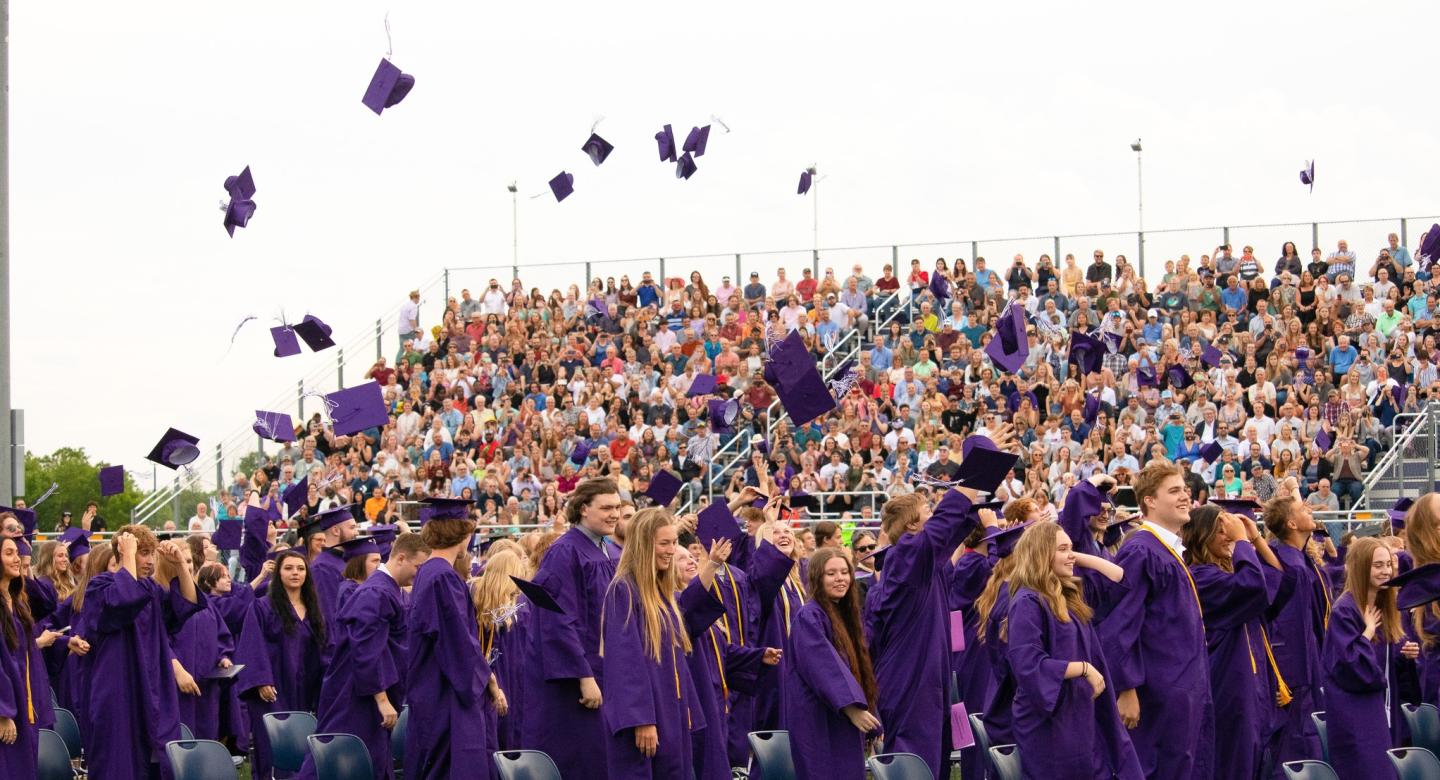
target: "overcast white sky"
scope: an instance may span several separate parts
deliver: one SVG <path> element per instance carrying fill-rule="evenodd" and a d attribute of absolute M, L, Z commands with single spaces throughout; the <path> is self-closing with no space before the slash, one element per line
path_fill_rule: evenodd
<path fill-rule="evenodd" d="M 812 247 L 812 201 L 793 192 L 801 168 L 821 165 L 821 245 L 846 247 L 1134 230 L 1137 175 L 1130 140 L 1145 139 L 1145 222 L 1150 229 L 1440 214 L 1440 104 L 1432 99 L 1437 62 L 1421 31 L 1438 28 L 1440 3 L 1218 2 L 1175 9 L 1158 3 L 641 3 L 118 2 L 12 2 L 11 11 L 13 402 L 25 410 L 31 452 L 81 445 L 98 457 L 149 471 L 142 458 L 169 424 L 200 436 L 207 452 L 308 373 L 336 363 L 336 351 L 275 360 L 265 330 L 282 309 L 292 320 L 309 311 L 335 325 L 337 341 L 354 341 L 445 266 L 510 266 L 512 205 L 504 184 L 519 179 L 521 263 L 719 253 L 700 266 L 712 283 L 733 268 L 733 252 Z M 725 120 L 689 182 L 656 160 L 653 133 L 668 121 L 680 136 L 715 113 Z M 418 80 L 407 101 L 376 118 L 358 102 L 386 44 L 382 20 L 389 11 L 396 64 Z M 256 217 L 231 240 L 221 227 L 222 180 L 250 164 L 258 187 Z M 1147 243 L 1151 271 L 1178 251 L 1209 252 L 1219 233 L 1196 233 Z M 1309 229 L 1235 232 L 1269 260 L 1287 237 L 1307 247 Z M 527 287 L 584 283 L 579 267 L 521 270 Z M 1321 232 L 1327 247 L 1342 234 L 1368 253 L 1391 227 L 1379 224 Z M 597 170 L 578 149 L 600 115 L 600 131 L 617 149 Z M 1066 241 L 1065 251 L 1133 252 L 1133 237 Z M 560 169 L 576 174 L 575 194 L 562 204 L 537 195 Z M 1049 242 L 984 244 L 991 258 L 1048 250 Z M 769 280 L 781 259 L 798 273 L 803 253 L 746 260 Z M 877 272 L 890 250 L 824 256 L 839 269 L 862 257 Z M 354 385 L 373 357 L 373 344 L 351 352 L 345 383 Z M 1319 183 L 1312 196 L 1296 180 L 1304 159 L 1317 158 Z M 967 245 L 901 251 L 901 258 L 969 255 Z M 249 313 L 260 316 L 224 355 L 234 326 Z M 491 271 L 455 276 L 455 287 L 481 284 Z M 435 313 L 443 293 L 436 286 L 425 297 Z M 639 263 L 604 270 L 639 274 Z"/>

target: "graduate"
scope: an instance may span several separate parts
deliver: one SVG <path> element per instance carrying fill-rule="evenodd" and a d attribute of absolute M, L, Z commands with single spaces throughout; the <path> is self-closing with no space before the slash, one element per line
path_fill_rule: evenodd
<path fill-rule="evenodd" d="M 601 715 L 603 672 L 600 656 L 601 614 L 604 598 L 620 557 L 620 548 L 606 538 L 613 533 L 623 507 L 616 482 L 607 478 L 580 481 L 563 507 L 569 529 L 544 550 L 533 581 L 551 594 L 563 612 L 536 611 L 531 650 L 526 657 L 526 681 L 522 740 L 527 748 L 545 751 L 555 762 L 563 777 L 584 777 L 595 771 L 609 741 Z"/>
<path fill-rule="evenodd" d="M 221 737 L 221 715 L 225 700 L 225 689 L 221 680 L 211 676 L 212 671 L 228 669 L 233 665 L 231 658 L 235 650 L 234 637 L 226 624 L 217 604 L 201 585 L 199 590 L 207 595 L 205 608 L 195 613 L 170 635 L 172 662 L 179 692 L 180 719 L 198 739 L 217 740 Z M 181 563 L 193 571 L 193 551 L 188 544 L 181 547 Z M 158 569 L 156 577 L 164 576 Z"/>
<path fill-rule="evenodd" d="M 602 613 L 602 638 L 600 648 L 605 694 L 601 709 L 607 737 L 606 760 L 607 778 L 690 778 L 694 774 L 691 733 L 705 728 L 706 722 L 686 657 L 693 649 L 675 597 L 679 585 L 674 559 L 678 544 L 678 527 L 672 515 L 663 508 L 649 508 L 635 513 L 628 526 L 625 545 L 615 575 L 606 592 Z"/>
<path fill-rule="evenodd" d="M 1056 519 L 1071 539 L 1076 552 L 1113 561 L 1114 557 L 1106 544 L 1110 519 L 1113 515 L 1108 494 L 1116 485 L 1114 478 L 1100 473 L 1078 483 L 1067 492 L 1064 504 Z M 1091 568 L 1082 568 L 1078 573 L 1085 586 L 1085 599 L 1095 613 L 1094 620 L 1098 624 L 1108 612 L 1109 606 L 1099 597 L 1101 593 L 1113 592 L 1101 574 Z"/>
<path fill-rule="evenodd" d="M 170 657 L 169 636 L 206 605 L 187 568 L 181 565 L 180 545 L 171 541 L 159 542 L 145 526 L 132 525 L 121 528 L 111 541 L 116 552 L 114 571 L 97 572 L 87 583 L 81 621 L 91 646 L 84 683 L 86 691 L 87 755 L 90 776 L 97 779 L 170 777 L 169 763 L 164 754 L 164 744 L 180 738 L 178 690 Z M 160 559 L 171 579 L 163 584 L 151 579 Z"/>
<path fill-rule="evenodd" d="M 323 674 L 322 653 L 327 645 L 328 628 L 319 605 L 318 596 L 305 556 L 296 550 L 286 550 L 275 557 L 275 577 L 264 597 L 256 599 L 248 612 L 239 638 L 234 661 L 244 665 L 235 684 L 248 712 L 254 757 L 254 777 L 269 778 L 272 771 L 271 752 L 263 721 L 263 714 L 290 711 L 314 712 L 316 708 Z"/>
<path fill-rule="evenodd" d="M 1274 659 L 1265 626 L 1265 614 L 1290 595 L 1280 593 L 1283 568 L 1270 548 L 1262 540 L 1254 521 L 1244 515 L 1226 513 L 1213 504 L 1193 508 L 1183 532 L 1184 555 L 1199 592 L 1204 618 L 1212 697 L 1216 712 L 1224 715 L 1216 719 L 1215 777 L 1257 780 L 1265 776 L 1266 761 L 1278 744 L 1281 705 L 1291 704 L 1291 693 L 1276 673 Z"/>
<path fill-rule="evenodd" d="M 120 562 L 114 545 L 110 542 L 99 542 L 85 556 L 85 588 L 77 591 L 72 600 L 72 634 L 78 637 L 93 638 L 98 630 L 95 622 L 99 615 L 96 609 L 85 609 L 85 601 L 90 582 L 102 573 L 115 574 L 119 569 Z M 69 707 L 62 698 L 62 706 L 70 710 L 75 717 L 82 737 L 82 744 L 90 745 L 89 711 L 88 702 L 90 690 L 89 679 L 90 653 L 74 654 L 66 665 L 62 678 L 63 686 L 68 691 Z"/>
<path fill-rule="evenodd" d="M 1435 493 L 1427 493 L 1414 501 L 1403 522 L 1407 549 L 1416 568 L 1440 562 L 1440 500 Z M 1410 611 L 1409 628 L 1421 639 L 1420 678 L 1421 700 L 1426 703 L 1440 705 L 1440 604 L 1432 603 Z"/>
<path fill-rule="evenodd" d="M 527 558 L 519 545 L 509 540 L 500 540 L 491 545 L 482 575 L 470 584 L 481 648 L 489 662 L 497 687 L 512 706 L 503 718 L 492 712 L 486 714 L 495 720 L 490 724 L 490 751 L 522 749 L 522 708 L 517 705 L 527 699 L 524 692 L 526 652 L 530 644 L 529 633 L 533 626 L 535 607 L 521 591 L 512 577 L 528 580 L 532 575 Z"/>
<path fill-rule="evenodd" d="M 35 692 L 29 683 L 30 649 L 34 644 L 31 635 L 33 624 L 23 586 L 22 563 L 16 538 L 0 538 L 0 777 L 26 778 L 35 776 L 38 750 L 38 728 L 35 710 Z"/>
<path fill-rule="evenodd" d="M 1028 527 L 1015 547 L 1008 612 L 1001 628 L 1010 668 L 1018 670 L 1013 708 L 1013 728 L 1025 777 L 1048 780 L 1089 780 L 1100 777 L 1139 780 L 1145 776 L 1116 706 L 1105 659 L 1091 622 L 1092 612 L 1083 599 L 1082 583 L 1075 576 L 1077 556 L 1065 531 L 1056 523 L 1040 522 Z"/>
<path fill-rule="evenodd" d="M 1386 751 L 1397 744 L 1402 717 L 1395 688 L 1396 659 L 1402 654 L 1413 659 L 1420 652 L 1417 644 L 1404 639 L 1396 601 L 1396 589 L 1382 587 L 1395 573 L 1395 556 L 1380 540 L 1370 537 L 1353 541 L 1347 553 L 1345 590 L 1334 602 L 1323 643 L 1321 661 L 1330 763 L 1340 778 L 1377 777 L 1388 771 Z"/>
<path fill-rule="evenodd" d="M 320 544 L 322 548 L 317 551 L 308 546 L 309 556 L 310 577 L 319 600 L 320 611 L 327 624 L 333 621 L 338 608 L 339 589 L 345 578 L 344 573 L 346 565 L 340 545 L 353 539 L 358 535 L 358 525 L 355 519 L 352 505 L 344 505 L 321 512 L 309 518 L 307 523 L 300 528 L 300 535 L 309 545 Z"/>
<path fill-rule="evenodd" d="M 798 610 L 792 625 L 792 657 L 786 665 L 783 721 L 790 733 L 798 777 L 861 780 L 866 776 L 864 757 L 866 740 L 879 736 L 884 726 L 875 716 L 878 696 L 876 679 L 862 630 L 860 599 L 851 564 L 838 548 L 821 548 L 812 555 L 807 568 L 808 601 Z"/>
<path fill-rule="evenodd" d="M 725 605 L 726 613 L 719 625 L 731 644 L 746 649 L 769 646 L 783 651 L 783 643 L 778 642 L 779 634 L 769 621 L 775 610 L 780 595 L 795 568 L 795 561 L 769 541 L 767 518 L 778 518 L 781 497 L 767 498 L 763 509 L 741 501 L 751 493 L 743 490 L 730 505 L 733 517 L 745 526 L 746 532 L 742 534 L 730 557 L 716 573 L 716 584 L 712 589 Z M 750 661 L 736 665 L 727 679 L 730 696 L 728 751 L 730 766 L 746 766 L 751 758 L 747 733 L 761 728 L 756 716 L 761 705 L 759 691 L 768 689 L 766 704 L 773 717 L 778 717 L 778 689 L 782 680 L 775 663 L 756 667 Z M 791 581 L 788 599 L 803 593 L 803 584 Z"/>
<path fill-rule="evenodd" d="M 230 670 L 228 678 L 213 680 L 219 685 L 218 736 L 206 738 L 219 740 L 228 738 L 234 741 L 235 748 L 241 752 L 248 752 L 250 745 L 248 716 L 242 706 L 236 683 L 238 679 L 233 663 L 236 641 L 243 628 L 246 615 L 255 598 L 254 590 L 246 587 L 234 588 L 228 569 L 217 561 L 203 564 L 196 576 L 197 587 L 206 597 L 208 610 L 212 611 L 218 622 L 216 627 L 217 633 L 229 634 L 231 649 L 224 658 L 231 663 L 222 669 Z M 273 568 L 273 561 L 267 561 L 266 565 Z"/>
<path fill-rule="evenodd" d="M 1323 709 L 1319 702 L 1321 645 L 1331 606 L 1330 590 L 1321 569 L 1309 553 L 1309 543 L 1317 527 L 1309 506 L 1294 496 L 1281 496 L 1268 501 L 1261 518 L 1272 537 L 1269 545 L 1282 566 L 1287 580 L 1282 586 L 1289 596 L 1269 611 L 1270 638 L 1280 677 L 1285 680 L 1291 695 L 1291 703 L 1280 711 L 1283 721 L 1273 763 L 1277 774 L 1282 763 L 1313 758 L 1322 754 L 1319 736 L 1310 714 Z"/>
<path fill-rule="evenodd" d="M 381 549 L 375 538 L 358 536 L 338 545 L 344 562 L 343 577 L 337 591 L 336 613 L 342 609 L 348 597 L 359 585 L 364 583 L 381 564 Z"/>
<path fill-rule="evenodd" d="M 325 672 L 316 714 L 318 733 L 346 733 L 358 736 L 368 749 L 376 779 L 394 777 L 390 734 L 405 703 L 406 646 L 408 627 L 401 589 L 412 584 L 418 567 L 428 559 L 431 551 L 419 534 L 403 534 L 392 545 L 389 558 L 343 602 L 335 623 L 331 625 L 333 655 Z M 313 760 L 307 755 L 298 778 L 314 778 L 316 772 Z"/>
<path fill-rule="evenodd" d="M 1143 519 L 1141 527 L 1124 542 L 1115 561 L 1124 569 L 1124 589 L 1098 630 L 1120 713 L 1146 776 L 1155 780 L 1209 779 L 1214 742 L 1214 723 L 1200 595 L 1182 556 L 1180 533 L 1189 521 L 1190 497 L 1181 466 L 1165 461 L 1153 461 L 1134 478 L 1133 486 Z"/>
<path fill-rule="evenodd" d="M 765 646 L 778 648 L 783 651 L 780 666 L 762 668 L 756 683 L 754 718 L 751 730 L 770 730 L 784 728 L 781 719 L 785 656 L 790 652 L 790 639 L 794 616 L 806 600 L 805 577 L 805 561 L 801 558 L 800 545 L 788 520 L 775 519 L 780 503 L 773 501 L 766 509 L 767 520 L 757 531 L 756 538 L 762 541 L 750 558 L 750 580 L 761 600 L 760 633 L 759 642 Z"/>
<path fill-rule="evenodd" d="M 956 650 L 952 638 L 951 660 L 960 699 L 979 708 L 986 700 L 992 681 L 989 656 L 977 640 L 979 622 L 976 604 L 984 592 L 999 559 L 993 539 L 1001 530 L 1001 522 L 992 508 L 971 507 L 981 522 L 953 555 L 954 566 L 949 582 L 947 605 L 953 621 L 957 612 L 963 624 L 964 649 Z M 976 745 L 962 750 L 960 763 L 962 776 L 976 777 L 982 770 L 985 760 Z M 1025 498 L 1012 502 L 1005 515 L 1025 516 L 1038 513 L 1034 499 Z"/>
<path fill-rule="evenodd" d="M 47 568 L 50 572 L 49 577 L 61 601 L 56 611 L 41 624 L 43 628 L 61 630 L 70 627 L 68 641 L 58 641 L 43 651 L 51 686 L 55 692 L 59 705 L 76 714 L 79 710 L 76 687 L 79 659 L 89 651 L 89 644 L 75 628 L 80 616 L 79 603 L 89 577 L 83 564 L 89 553 L 88 534 L 78 529 L 68 529 L 60 541 L 43 543 L 36 547 L 40 578 L 45 578 Z M 57 550 L 49 554 L 50 564 L 46 564 L 47 554 L 39 549 L 48 544 L 58 545 Z M 61 560 L 68 562 L 68 571 L 60 571 Z M 66 544 L 65 537 L 73 540 Z"/>
<path fill-rule="evenodd" d="M 485 745 L 487 732 L 485 696 L 492 696 L 495 711 L 503 714 L 509 708 L 494 681 L 478 640 L 478 627 L 464 580 L 454 567 L 476 528 L 468 512 L 473 503 L 467 500 L 429 498 L 422 509 L 421 538 L 432 555 L 417 567 L 409 602 L 405 673 L 406 697 L 417 706 L 406 733 L 404 773 L 406 780 L 441 780 L 491 776 L 493 763 Z"/>

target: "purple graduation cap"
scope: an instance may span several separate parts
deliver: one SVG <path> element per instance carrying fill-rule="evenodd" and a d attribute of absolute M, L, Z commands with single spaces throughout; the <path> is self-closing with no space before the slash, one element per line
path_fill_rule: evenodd
<path fill-rule="evenodd" d="M 337 546 L 340 550 L 343 559 L 348 562 L 356 558 L 367 556 L 371 554 L 380 555 L 380 548 L 375 538 L 368 536 L 358 536 L 352 539 L 342 542 Z"/>
<path fill-rule="evenodd" d="M 36 533 L 37 527 L 37 517 L 35 511 L 31 509 L 24 509 L 4 506 L 0 506 L 0 513 L 12 513 L 21 524 L 26 536 L 32 536 Z"/>
<path fill-rule="evenodd" d="M 591 444 L 585 440 L 576 441 L 569 458 L 570 462 L 577 466 L 582 466 L 587 460 L 592 448 Z"/>
<path fill-rule="evenodd" d="M 739 418 L 740 406 L 738 402 L 732 399 L 712 399 L 707 402 L 708 412 L 712 432 L 719 434 L 732 433 L 736 422 Z"/>
<path fill-rule="evenodd" d="M 1032 526 L 1036 522 L 1028 522 L 1003 529 L 988 539 L 997 557 L 1002 558 L 1008 557 L 1014 550 L 1025 530 Z"/>
<path fill-rule="evenodd" d="M 710 394 L 714 392 L 717 384 L 716 379 L 713 374 L 699 374 L 694 377 L 689 388 L 686 393 L 687 397 L 693 397 Z"/>
<path fill-rule="evenodd" d="M 413 76 L 404 73 L 387 59 L 383 57 L 362 99 L 362 103 L 376 114 L 381 115 L 384 109 L 392 107 L 402 101 L 414 86 L 415 80 Z"/>
<path fill-rule="evenodd" d="M 835 409 L 835 401 L 819 372 L 815 359 L 811 356 L 798 332 L 792 330 L 771 352 L 768 366 L 772 369 L 775 380 L 774 384 L 782 405 L 795 426 L 801 426 Z"/>
<path fill-rule="evenodd" d="M 989 437 L 982 435 L 976 434 L 968 437 L 962 442 L 961 454 L 962 460 L 969 457 L 972 452 L 977 448 L 988 449 L 994 451 L 998 451 L 998 449 Z"/>
<path fill-rule="evenodd" d="M 1414 503 L 1414 499 L 1407 497 L 1402 497 L 1395 502 L 1389 510 L 1387 510 L 1387 515 L 1391 522 L 1392 529 L 1397 532 L 1404 529 L 1406 524 L 1406 517 L 1408 512 Z"/>
<path fill-rule="evenodd" d="M 1158 387 L 1158 380 L 1153 371 L 1137 367 L 1136 371 L 1137 387 Z"/>
<path fill-rule="evenodd" d="M 1419 248 L 1417 252 L 1417 260 L 1423 269 L 1440 262 L 1440 223 L 1435 223 L 1422 235 Z"/>
<path fill-rule="evenodd" d="M 703 156 L 708 142 L 708 138 L 710 131 L 710 124 L 703 127 L 692 127 L 683 145 L 683 151 L 691 153 L 696 157 Z"/>
<path fill-rule="evenodd" d="M 119 494 L 124 492 L 124 467 L 119 465 L 100 468 L 98 475 L 101 496 L 105 497 Z"/>
<path fill-rule="evenodd" d="M 1395 587 L 1400 589 L 1397 599 L 1397 607 L 1403 611 L 1427 605 L 1440 599 L 1440 563 L 1429 563 L 1412 569 L 1383 583 L 1381 587 Z"/>
<path fill-rule="evenodd" d="M 875 569 L 880 570 L 883 568 L 883 559 L 892 545 L 878 546 L 873 552 L 859 559 L 856 563 L 873 560 Z"/>
<path fill-rule="evenodd" d="M 1072 330 L 1070 339 L 1069 352 L 1069 360 L 1076 365 L 1082 375 L 1096 374 L 1101 371 L 1105 354 L 1105 345 L 1098 339 L 1085 333 Z"/>
<path fill-rule="evenodd" d="M 321 511 L 309 517 L 306 523 L 298 528 L 298 534 L 302 538 L 323 532 L 347 521 L 356 519 L 354 504 L 346 504 Z"/>
<path fill-rule="evenodd" d="M 13 538 L 13 540 L 17 547 L 17 551 L 20 557 L 29 557 L 32 555 L 33 551 L 31 546 L 25 537 Z"/>
<path fill-rule="evenodd" d="M 1335 442 L 1333 434 L 1323 428 L 1316 433 L 1314 439 L 1314 443 L 1320 448 L 1322 452 L 1327 452 L 1333 448 Z"/>
<path fill-rule="evenodd" d="M 985 352 L 995 364 L 1008 373 L 1016 373 L 1029 357 L 1029 348 L 1025 333 L 1026 323 L 1022 307 L 1011 304 L 995 323 L 996 334 L 985 347 Z"/>
<path fill-rule="evenodd" d="M 601 165 L 608 157 L 615 147 L 597 134 L 592 133 L 581 148 L 587 155 L 595 166 Z"/>
<path fill-rule="evenodd" d="M 574 176 L 568 172 L 562 171 L 548 182 L 549 186 L 557 202 L 561 202 L 574 192 L 573 185 Z"/>
<path fill-rule="evenodd" d="M 200 456 L 198 445 L 200 439 L 170 427 L 147 456 L 147 460 L 175 469 L 189 464 Z"/>
<path fill-rule="evenodd" d="M 222 550 L 237 550 L 241 547 L 243 522 L 239 520 L 222 520 L 217 523 L 216 529 L 211 538 L 212 543 Z"/>
<path fill-rule="evenodd" d="M 1098 397 L 1091 393 L 1087 392 L 1084 397 L 1084 405 L 1082 415 L 1083 422 L 1088 425 L 1093 425 L 1097 420 L 1101 405 Z"/>
<path fill-rule="evenodd" d="M 799 182 L 797 190 L 797 194 L 804 195 L 811 189 L 813 174 L 807 169 L 800 174 Z"/>
<path fill-rule="evenodd" d="M 1108 331 L 1104 331 L 1101 335 L 1107 351 L 1110 355 L 1118 353 L 1123 342 L 1123 335 Z"/>
<path fill-rule="evenodd" d="M 982 510 L 990 510 L 998 515 L 1002 513 L 1004 507 L 1007 502 L 1002 500 L 977 503 L 972 504 L 966 516 L 975 516 L 978 523 L 978 513 Z"/>
<path fill-rule="evenodd" d="M 711 502 L 697 517 L 696 536 L 706 548 L 719 539 L 727 539 L 733 541 L 742 534 L 737 520 L 723 500 Z"/>
<path fill-rule="evenodd" d="M 333 329 L 318 318 L 307 313 L 302 321 L 293 326 L 293 330 L 312 352 L 317 352 L 337 345 L 331 338 Z"/>
<path fill-rule="evenodd" d="M 948 279 L 944 275 L 937 273 L 931 276 L 930 281 L 928 286 L 930 291 L 942 304 L 950 299 L 950 284 Z"/>
<path fill-rule="evenodd" d="M 1302 347 L 1295 350 L 1294 355 L 1299 365 L 1302 369 L 1307 367 L 1308 360 L 1311 355 L 1311 351 L 1307 348 Z"/>
<path fill-rule="evenodd" d="M 308 503 L 308 474 L 287 488 L 282 495 L 282 501 L 286 508 L 286 514 L 292 516 Z"/>
<path fill-rule="evenodd" d="M 237 176 L 228 176 L 223 185 L 230 197 L 224 208 L 225 214 L 223 224 L 228 233 L 232 238 L 237 227 L 245 227 L 257 208 L 253 198 L 256 190 L 250 170 L 248 166 Z"/>
<path fill-rule="evenodd" d="M 657 132 L 654 137 L 657 143 L 660 161 L 665 162 L 677 162 L 676 144 L 671 124 L 666 124 L 661 131 Z"/>
<path fill-rule="evenodd" d="M 79 528 L 72 527 L 61 535 L 60 541 L 66 544 L 68 554 L 72 562 L 89 553 L 91 549 L 89 541 L 90 533 Z"/>
<path fill-rule="evenodd" d="M 1256 519 L 1257 513 L 1263 509 L 1262 505 L 1253 499 L 1217 499 L 1210 500 L 1227 513 L 1243 515 L 1253 520 Z"/>
<path fill-rule="evenodd" d="M 275 357 L 284 357 L 296 355 L 302 352 L 297 335 L 294 329 L 286 325 L 271 327 L 270 332 L 275 345 L 274 353 Z"/>
<path fill-rule="evenodd" d="M 1206 366 L 1213 369 L 1219 366 L 1224 354 L 1221 350 L 1212 345 L 1207 345 L 1204 349 L 1201 355 L 1201 362 Z"/>
<path fill-rule="evenodd" d="M 563 615 L 563 610 L 558 603 L 545 587 L 535 582 L 510 575 L 515 584 L 534 606 Z"/>
<path fill-rule="evenodd" d="M 1208 464 L 1216 461 L 1223 455 L 1224 449 L 1218 440 L 1212 440 L 1211 442 L 1203 446 L 1200 451 L 1201 458 Z"/>
<path fill-rule="evenodd" d="M 1011 470 L 1018 459 L 1018 455 L 992 449 L 982 446 L 975 446 L 963 459 L 956 474 L 955 484 L 985 493 L 992 493 L 1000 485 Z"/>
<path fill-rule="evenodd" d="M 1315 178 L 1315 162 L 1312 160 L 1306 162 L 1306 167 L 1300 171 L 1299 176 L 1302 184 L 1307 185 L 1313 194 L 1313 186 Z"/>
<path fill-rule="evenodd" d="M 655 473 L 644 494 L 653 501 L 655 506 L 661 508 L 668 507 L 678 494 L 683 485 L 682 480 L 670 471 L 663 469 Z"/>
<path fill-rule="evenodd" d="M 679 157 L 676 166 L 676 177 L 687 180 L 696 172 L 697 167 L 690 152 L 686 152 Z"/>
<path fill-rule="evenodd" d="M 383 427 L 389 423 L 389 415 L 380 385 L 372 380 L 363 384 L 324 395 L 331 408 L 330 413 L 335 435 L 349 435 L 374 427 Z"/>
<path fill-rule="evenodd" d="M 262 438 L 281 443 L 292 442 L 296 440 L 292 418 L 287 413 L 256 410 L 256 420 L 252 425 L 252 429 Z"/>
<path fill-rule="evenodd" d="M 1165 372 L 1165 376 L 1168 383 L 1174 389 L 1181 390 L 1189 387 L 1195 384 L 1193 378 L 1185 367 L 1181 364 L 1177 363 L 1168 367 Z"/>
<path fill-rule="evenodd" d="M 474 501 L 468 499 L 437 497 L 430 497 L 420 500 L 422 505 L 418 514 L 418 520 L 421 525 L 432 520 L 469 520 L 470 512 L 474 505 Z"/>

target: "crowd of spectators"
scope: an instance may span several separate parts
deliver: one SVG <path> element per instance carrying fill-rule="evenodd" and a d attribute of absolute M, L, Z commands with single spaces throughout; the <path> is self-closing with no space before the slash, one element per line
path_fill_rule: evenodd
<path fill-rule="evenodd" d="M 885 264 L 874 277 L 857 263 L 848 275 L 776 268 L 771 279 L 703 278 L 607 277 L 549 293 L 494 279 L 477 295 L 467 288 L 422 324 L 418 290 L 400 313 L 398 353 L 378 360 L 364 375 L 382 386 L 392 423 L 348 437 L 335 436 L 321 413 L 304 420 L 299 440 L 270 455 L 254 473 L 236 474 L 211 513 L 197 512 L 191 526 L 242 515 L 249 489 L 277 498 L 307 476 L 311 510 L 353 501 L 376 523 L 398 516 L 401 504 L 427 496 L 472 497 L 485 525 L 516 527 L 556 524 L 567 494 L 585 477 L 612 476 L 629 495 L 643 492 L 658 469 L 668 469 L 695 486 L 685 494 L 735 492 L 744 485 L 818 496 L 809 515 L 867 521 L 884 498 L 912 491 L 917 473 L 940 479 L 953 475 L 962 438 L 1011 421 L 1024 452 L 1000 497 L 1033 497 L 1054 512 L 1075 482 L 1104 471 L 1124 486 L 1146 463 L 1159 458 L 1185 463 L 1194 496 L 1271 498 L 1290 479 L 1317 509 L 1348 508 L 1360 497 L 1363 478 L 1392 437 L 1396 418 L 1436 393 L 1440 305 L 1430 275 L 1391 234 L 1388 246 L 1365 250 L 1363 260 L 1343 240 L 1330 252 L 1314 247 L 1306 258 L 1288 241 L 1273 260 L 1262 260 L 1250 246 L 1169 260 L 1153 285 L 1123 255 L 1052 258 L 910 260 L 908 270 Z M 857 379 L 831 413 L 799 428 L 773 419 L 775 391 L 761 376 L 767 341 L 797 328 L 818 361 L 858 330 Z M 998 369 L 983 351 L 1007 305 L 1025 308 L 1029 355 L 1017 374 Z M 736 432 L 716 433 L 705 411 L 707 397 L 686 395 L 699 374 L 715 374 L 719 393 L 742 401 Z M 1082 375 L 1069 357 L 1071 332 L 1108 336 L 1110 347 L 1098 371 Z M 716 455 L 733 436 L 749 455 L 721 474 Z M 1083 414 L 1087 394 L 1099 398 L 1101 411 L 1092 423 Z M 1194 383 L 1167 381 L 1167 368 L 1183 365 Z M 1201 454 L 1214 441 L 1223 453 L 1212 462 Z M 1218 360 L 1201 360 L 1211 346 L 1221 351 Z"/>

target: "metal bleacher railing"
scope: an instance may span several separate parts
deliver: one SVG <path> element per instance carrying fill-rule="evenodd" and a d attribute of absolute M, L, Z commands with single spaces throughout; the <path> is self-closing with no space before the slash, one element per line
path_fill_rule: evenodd
<path fill-rule="evenodd" d="M 860 265 L 871 278 L 878 276 L 881 264 L 890 263 L 902 281 L 908 276 L 910 259 L 917 257 L 928 271 L 935 257 L 967 260 L 989 256 L 992 270 L 1003 270 L 1013 255 L 1022 254 L 1029 263 L 1046 253 L 1061 267 L 1066 254 L 1075 254 L 1083 268 L 1092 249 L 1103 249 L 1109 258 L 1125 254 L 1152 285 L 1161 277 L 1164 261 L 1210 253 L 1219 244 L 1252 245 L 1268 267 L 1284 242 L 1295 241 L 1303 258 L 1311 246 L 1331 251 L 1339 239 L 1347 239 L 1366 267 L 1391 232 L 1409 247 L 1440 215 L 1362 220 L 1202 227 L 1137 232 L 1129 231 L 974 240 L 564 262 L 449 267 L 418 285 L 422 295 L 422 325 L 434 325 L 438 318 L 425 316 L 467 287 L 482 289 L 489 278 L 519 278 L 522 266 L 526 288 L 564 289 L 573 284 L 583 290 L 591 279 L 630 276 L 635 283 L 646 270 L 662 280 L 700 272 L 712 282 L 722 274 L 742 285 L 750 272 L 758 272 L 768 284 L 779 267 L 798 275 L 798 269 L 809 266 L 817 279 L 822 279 L 822 268 L 835 268 L 837 279 L 843 279 L 853 265 Z M 264 453 L 266 445 L 246 424 L 213 446 L 194 464 L 148 495 L 134 508 L 132 521 L 145 522 L 169 508 L 177 523 L 180 517 L 179 497 L 184 490 L 202 487 L 207 473 L 214 473 L 215 491 L 227 484 L 226 471 L 252 452 Z M 357 335 L 337 351 L 334 364 L 320 364 L 263 408 L 281 410 L 293 407 L 303 419 L 306 390 L 343 386 L 347 361 L 360 360 L 351 369 L 352 385 L 375 360 L 368 355 L 373 344 L 377 357 L 398 348 L 397 307 L 375 319 L 375 331 Z M 864 346 L 853 342 L 847 349 Z"/>
<path fill-rule="evenodd" d="M 1397 416 L 1393 429 L 1382 433 L 1381 454 L 1365 475 L 1363 495 L 1352 507 L 1335 512 L 1315 512 L 1316 519 L 1325 523 L 1337 540 L 1344 532 L 1387 519 L 1386 511 L 1402 496 L 1414 497 L 1436 490 L 1440 456 L 1440 444 L 1436 441 L 1440 430 L 1440 403 L 1432 402 L 1427 404 L 1416 412 Z"/>

